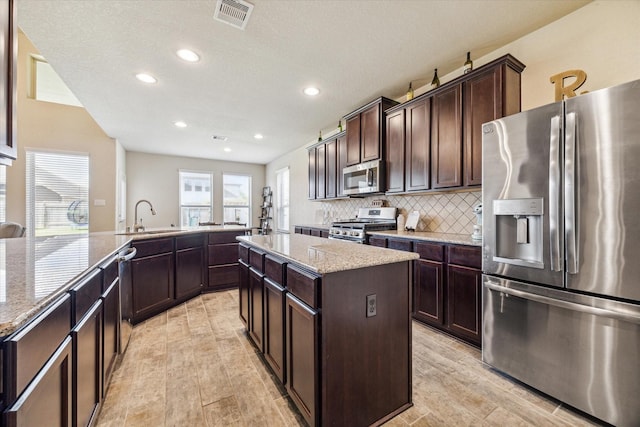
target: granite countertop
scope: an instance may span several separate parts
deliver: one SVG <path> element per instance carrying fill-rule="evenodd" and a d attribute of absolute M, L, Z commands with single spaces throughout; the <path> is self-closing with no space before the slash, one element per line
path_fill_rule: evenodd
<path fill-rule="evenodd" d="M 414 232 L 394 230 L 389 231 L 376 231 L 366 232 L 370 235 L 378 235 L 390 237 L 394 237 L 417 240 L 422 240 L 443 243 L 449 243 L 474 246 L 482 246 L 482 240 L 473 240 L 470 234 L 437 233 L 433 232 L 420 232 L 418 231 Z"/>
<path fill-rule="evenodd" d="M 354 243 L 298 234 L 276 234 L 272 235 L 240 236 L 237 239 L 250 245 L 278 255 L 309 270 L 322 274 L 355 269 L 379 265 L 408 261 L 418 258 L 418 254 L 414 253 L 376 247 Z"/>
<path fill-rule="evenodd" d="M 149 229 L 147 233 L 129 234 L 116 234 L 116 232 L 102 232 L 79 235 L 0 239 L 0 337 L 8 335 L 72 287 L 85 273 L 107 261 L 130 242 L 139 240 L 206 232 L 214 232 L 250 230 L 246 227 L 234 226 L 206 226 L 180 229 Z M 169 230 L 159 234 L 159 230 Z"/>

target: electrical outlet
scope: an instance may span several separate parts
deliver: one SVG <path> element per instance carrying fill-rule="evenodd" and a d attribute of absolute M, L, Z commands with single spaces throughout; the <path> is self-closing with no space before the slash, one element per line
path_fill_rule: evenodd
<path fill-rule="evenodd" d="M 377 301 L 376 294 L 371 294 L 373 295 L 367 295 L 366 298 L 366 317 L 371 317 L 376 316 L 377 310 Z"/>

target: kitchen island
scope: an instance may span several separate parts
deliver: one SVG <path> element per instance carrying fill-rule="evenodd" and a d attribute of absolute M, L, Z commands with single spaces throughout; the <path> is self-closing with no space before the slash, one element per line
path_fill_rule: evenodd
<path fill-rule="evenodd" d="M 412 260 L 418 258 L 417 254 L 297 234 L 238 237 L 241 275 L 240 286 L 240 316 L 252 341 L 263 354 L 266 361 L 276 376 L 285 386 L 293 402 L 310 425 L 347 425 L 356 426 L 379 425 L 411 406 L 411 296 Z"/>

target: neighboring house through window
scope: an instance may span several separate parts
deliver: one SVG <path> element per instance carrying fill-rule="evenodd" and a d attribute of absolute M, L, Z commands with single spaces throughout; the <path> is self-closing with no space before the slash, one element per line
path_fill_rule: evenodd
<path fill-rule="evenodd" d="M 179 170 L 180 204 L 180 208 L 181 226 L 196 226 L 200 223 L 212 221 L 213 215 L 212 173 L 208 172 L 199 172 Z"/>
<path fill-rule="evenodd" d="M 278 231 L 285 232 L 289 232 L 290 199 L 289 190 L 289 168 L 288 167 L 276 170 L 276 214 L 277 222 L 276 226 Z"/>
<path fill-rule="evenodd" d="M 89 227 L 89 208 L 88 204 L 89 190 L 89 156 L 85 154 L 58 153 L 27 150 L 26 155 L 26 231 L 28 236 L 39 236 L 88 233 Z"/>
<path fill-rule="evenodd" d="M 251 176 L 231 174 L 223 174 L 223 223 L 237 223 L 251 227 Z"/>

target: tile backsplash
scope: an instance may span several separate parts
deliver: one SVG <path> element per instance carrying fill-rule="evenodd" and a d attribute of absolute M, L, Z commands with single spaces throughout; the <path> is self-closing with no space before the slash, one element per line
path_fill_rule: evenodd
<path fill-rule="evenodd" d="M 420 212 L 420 220 L 416 231 L 422 231 L 463 234 L 472 234 L 473 226 L 476 222 L 476 217 L 473 211 L 473 207 L 480 203 L 482 194 L 480 190 L 473 191 L 416 195 L 380 196 L 334 200 L 321 202 L 321 207 L 316 212 L 316 221 L 328 224 L 334 220 L 354 218 L 359 208 L 373 206 L 373 200 L 386 200 L 388 206 L 397 207 L 399 212 L 407 217 L 408 213 L 415 211 Z"/>

